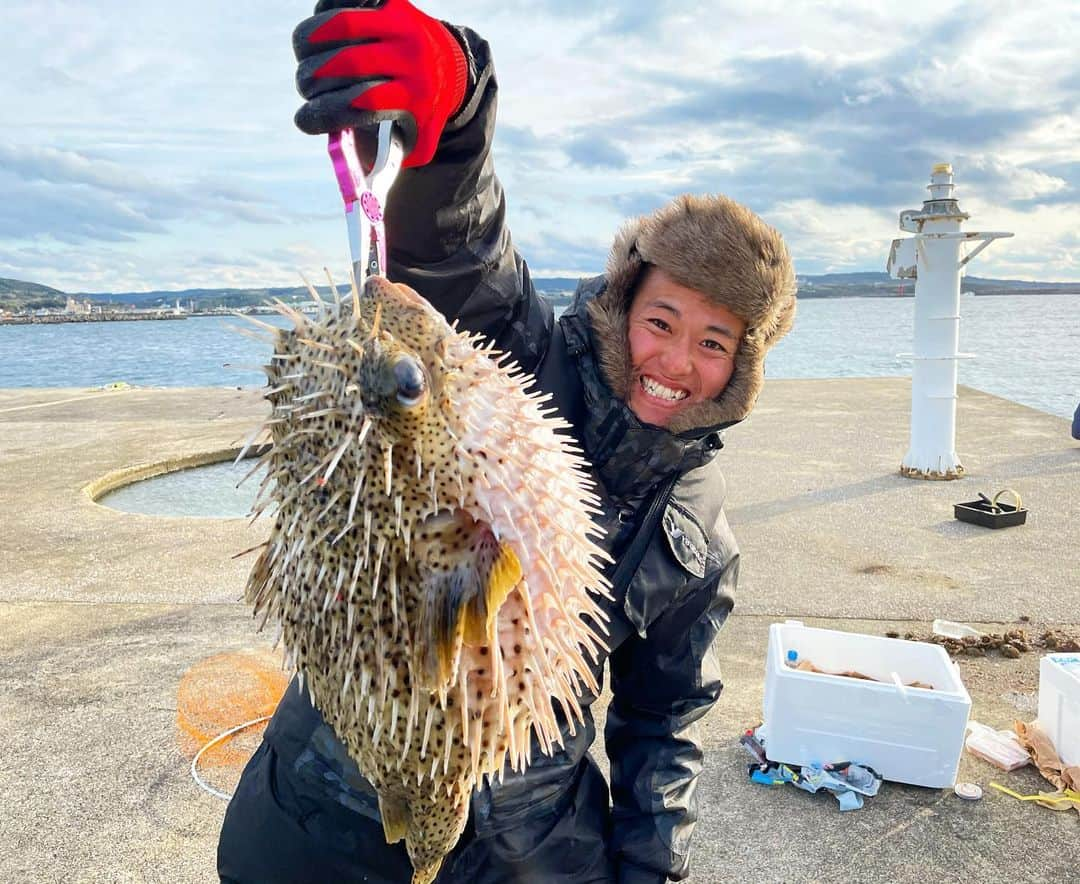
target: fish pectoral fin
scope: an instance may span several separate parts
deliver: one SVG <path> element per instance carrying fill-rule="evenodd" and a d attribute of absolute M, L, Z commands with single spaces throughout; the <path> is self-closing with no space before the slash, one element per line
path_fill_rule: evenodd
<path fill-rule="evenodd" d="M 430 689 L 438 689 L 448 686 L 454 676 L 456 657 L 460 648 L 463 623 L 461 611 L 478 592 L 478 580 L 474 569 L 458 566 L 447 571 L 431 573 L 426 580 L 418 618 L 418 633 L 414 646 L 419 657 L 416 670 L 421 679 L 421 686 Z"/>
<path fill-rule="evenodd" d="M 405 837 L 411 816 L 407 802 L 402 798 L 379 794 L 379 807 L 386 840 L 388 844 L 396 843 Z"/>
<path fill-rule="evenodd" d="M 414 647 L 416 666 L 423 687 L 436 690 L 448 686 L 454 677 L 462 643 L 475 646 L 494 641 L 495 618 L 499 608 L 523 576 L 521 564 L 512 548 L 496 539 L 489 526 L 461 512 L 452 519 L 442 517 L 423 544 L 423 586 Z"/>
<path fill-rule="evenodd" d="M 482 645 L 494 638 L 491 634 L 497 612 L 511 591 L 515 588 L 522 577 L 522 570 L 520 562 L 514 550 L 504 542 L 499 544 L 497 553 L 487 570 L 487 577 L 481 592 L 476 594 L 464 610 L 464 641 L 470 645 Z"/>

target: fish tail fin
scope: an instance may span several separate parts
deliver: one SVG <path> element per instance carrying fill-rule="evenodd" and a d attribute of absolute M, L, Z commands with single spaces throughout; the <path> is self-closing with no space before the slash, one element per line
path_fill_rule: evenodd
<path fill-rule="evenodd" d="M 468 819 L 470 786 L 456 792 L 454 796 L 443 794 L 444 799 L 430 804 L 422 802 L 414 806 L 413 828 L 406 837 L 406 846 L 414 871 L 411 884 L 431 884 L 437 877 L 446 856 L 458 841 Z"/>
<path fill-rule="evenodd" d="M 437 876 L 441 863 L 437 866 L 414 870 L 411 884 L 432 884 Z"/>

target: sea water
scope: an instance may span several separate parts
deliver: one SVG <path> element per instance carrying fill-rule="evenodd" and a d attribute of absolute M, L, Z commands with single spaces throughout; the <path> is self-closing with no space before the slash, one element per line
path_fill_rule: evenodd
<path fill-rule="evenodd" d="M 182 321 L 141 321 L 29 326 L 0 326 L 0 387 L 94 387 L 121 381 L 137 386 L 197 387 L 202 386 L 259 387 L 266 379 L 259 368 L 271 351 L 269 342 L 240 334 L 236 328 L 254 328 L 240 318 L 192 317 Z M 977 357 L 959 362 L 960 383 L 1063 417 L 1071 417 L 1080 396 L 1080 295 L 962 297 L 960 347 Z M 846 298 L 800 300 L 794 330 L 770 352 L 765 366 L 768 378 L 805 378 L 910 376 L 912 344 L 913 298 Z M 243 517 L 249 510 L 262 475 L 252 476 L 238 491 L 234 486 L 250 471 L 250 464 L 221 464 L 167 475 L 121 488 L 101 502 L 126 511 L 160 515 Z M 259 318 L 284 327 L 287 321 L 275 316 Z"/>
<path fill-rule="evenodd" d="M 0 326 L 0 387 L 94 387 L 120 381 L 137 386 L 261 386 L 265 379 L 258 367 L 270 353 L 270 344 L 236 332 L 250 325 L 237 317 L 193 317 L 180 321 L 146 321 Z M 1080 294 L 961 297 L 960 350 L 976 355 L 959 363 L 960 383 L 1063 417 L 1071 417 L 1080 397 Z M 912 361 L 899 355 L 913 351 L 913 298 L 870 298 L 801 299 L 793 331 L 767 356 L 766 373 L 768 378 L 805 378 L 910 376 Z M 260 317 L 275 324 L 286 324 L 280 317 Z"/>

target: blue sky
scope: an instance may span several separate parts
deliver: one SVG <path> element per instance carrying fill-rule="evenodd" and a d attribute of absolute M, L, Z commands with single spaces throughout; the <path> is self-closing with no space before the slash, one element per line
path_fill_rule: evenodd
<path fill-rule="evenodd" d="M 508 193 L 510 222 L 516 242 L 537 275 L 598 273 L 620 222 L 683 192 L 723 192 L 749 205 L 786 235 L 800 273 L 882 269 L 900 210 L 919 205 L 933 162 L 952 161 L 969 229 L 1015 231 L 1016 238 L 995 244 L 972 262 L 975 275 L 1080 281 L 1080 4 L 1073 2 L 756 3 L 570 0 L 442 0 L 420 4 L 426 12 L 477 28 L 492 44 L 502 90 L 495 161 Z M 0 31 L 8 37 L 0 93 L 0 275 L 41 282 L 69 291 L 117 291 L 196 287 L 289 285 L 328 266 L 344 275 L 348 257 L 341 206 L 322 140 L 296 131 L 291 30 L 311 6 L 282 0 L 153 4 L 113 0 L 8 2 L 0 8 Z"/>

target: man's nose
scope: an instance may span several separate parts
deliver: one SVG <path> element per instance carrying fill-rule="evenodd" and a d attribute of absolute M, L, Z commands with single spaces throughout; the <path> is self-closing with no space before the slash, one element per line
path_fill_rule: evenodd
<path fill-rule="evenodd" d="M 661 362 L 664 371 L 673 378 L 683 376 L 691 370 L 691 361 L 688 341 L 683 337 L 670 340 L 662 355 Z"/>

